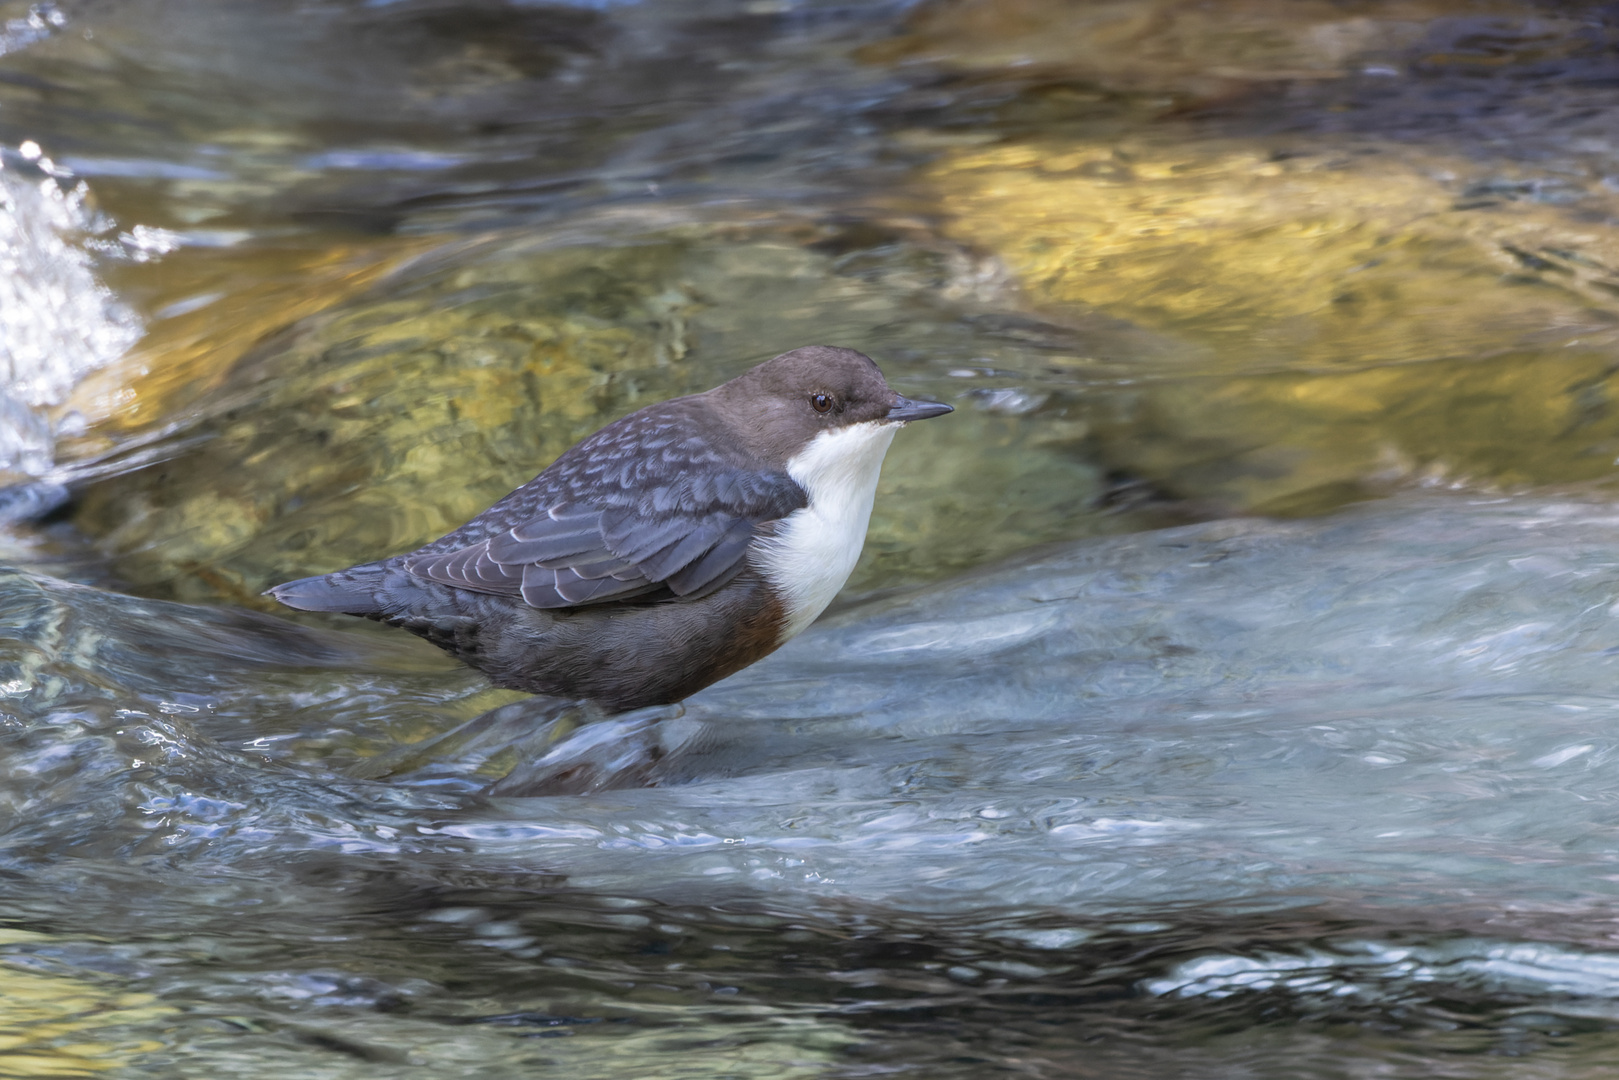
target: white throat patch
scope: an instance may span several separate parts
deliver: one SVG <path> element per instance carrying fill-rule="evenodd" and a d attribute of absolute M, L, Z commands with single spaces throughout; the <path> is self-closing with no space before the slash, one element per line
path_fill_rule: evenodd
<path fill-rule="evenodd" d="M 806 628 L 829 604 L 848 579 L 863 548 L 881 465 L 895 432 L 904 424 L 886 421 L 869 421 L 818 434 L 803 451 L 788 461 L 786 471 L 808 494 L 808 504 L 780 521 L 774 536 L 759 541 L 752 554 L 753 561 L 777 592 L 786 607 L 786 620 L 780 640 L 784 642 Z"/>

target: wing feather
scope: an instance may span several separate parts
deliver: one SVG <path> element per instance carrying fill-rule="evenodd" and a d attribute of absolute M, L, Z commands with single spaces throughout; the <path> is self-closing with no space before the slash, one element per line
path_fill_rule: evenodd
<path fill-rule="evenodd" d="M 717 543 L 699 558 L 669 576 L 665 582 L 677 596 L 694 599 L 710 592 L 729 581 L 744 565 L 746 551 L 754 535 L 752 524 L 744 519 L 735 519 Z"/>
<path fill-rule="evenodd" d="M 489 558 L 486 544 L 478 544 L 457 550 L 414 559 L 407 567 L 413 573 L 431 580 L 477 592 L 496 594 L 513 594 L 521 587 L 522 568 L 504 565 Z"/>
<path fill-rule="evenodd" d="M 399 560 L 409 573 L 453 587 L 517 598 L 535 608 L 554 609 L 638 599 L 691 599 L 712 592 L 741 571 L 757 528 L 808 504 L 804 490 L 784 473 L 762 468 L 694 433 L 689 422 L 695 399 L 679 399 L 626 417 L 576 446 L 538 476 L 462 528 Z"/>
<path fill-rule="evenodd" d="M 552 609 L 570 606 L 557 589 L 555 570 L 535 565 L 530 565 L 523 568 L 519 594 L 528 606 L 543 609 Z"/>
<path fill-rule="evenodd" d="M 608 549 L 626 561 L 639 563 L 651 558 L 671 545 L 679 542 L 692 531 L 693 520 L 686 516 L 670 516 L 662 520 L 649 520 L 630 511 L 603 516 L 603 528 L 600 538 Z"/>
<path fill-rule="evenodd" d="M 676 541 L 639 562 L 639 569 L 649 580 L 666 581 L 670 575 L 682 569 L 711 549 L 726 533 L 730 520 L 709 517 L 699 522 Z"/>
<path fill-rule="evenodd" d="M 510 531 L 487 540 L 490 556 L 498 562 L 516 564 L 539 563 L 559 563 L 567 566 L 567 560 L 597 552 L 607 553 L 600 530 L 593 524 L 588 531 L 574 531 L 536 537 L 531 539 L 519 539 Z"/>
<path fill-rule="evenodd" d="M 571 606 L 581 606 L 618 598 L 624 598 L 648 591 L 656 585 L 643 578 L 636 578 L 626 581 L 612 577 L 584 578 L 569 570 L 554 571 L 556 582 L 556 591 Z"/>

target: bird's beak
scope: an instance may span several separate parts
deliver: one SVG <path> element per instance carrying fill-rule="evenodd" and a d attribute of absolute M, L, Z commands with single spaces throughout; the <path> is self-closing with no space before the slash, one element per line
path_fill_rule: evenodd
<path fill-rule="evenodd" d="M 939 402 L 919 401 L 900 396 L 886 415 L 886 420 L 903 422 L 930 418 L 946 414 L 954 411 L 952 406 Z"/>

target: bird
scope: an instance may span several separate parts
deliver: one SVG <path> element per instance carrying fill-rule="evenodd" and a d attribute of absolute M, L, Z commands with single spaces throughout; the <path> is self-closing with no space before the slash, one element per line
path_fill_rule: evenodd
<path fill-rule="evenodd" d="M 785 352 L 708 391 L 649 405 L 619 419 L 572 447 L 536 476 L 466 524 L 412 552 L 274 586 L 266 592 L 288 608 L 362 616 L 416 633 L 508 689 L 590 702 L 610 713 L 676 703 L 775 651 L 818 617 L 847 581 L 863 548 L 882 461 L 896 432 L 908 423 L 953 412 L 948 404 L 907 398 L 893 390 L 872 358 L 852 349 L 814 344 Z"/>

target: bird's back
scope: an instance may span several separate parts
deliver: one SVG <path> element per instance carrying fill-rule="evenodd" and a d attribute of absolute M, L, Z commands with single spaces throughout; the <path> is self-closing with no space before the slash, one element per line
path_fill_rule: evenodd
<path fill-rule="evenodd" d="M 623 418 L 567 451 L 542 473 L 457 530 L 406 554 L 276 586 L 269 593 L 292 608 L 368 617 L 417 634 L 485 672 L 497 685 L 530 692 L 589 698 L 614 709 L 674 702 L 771 652 L 783 638 L 784 614 L 766 582 L 747 565 L 747 550 L 761 526 L 802 506 L 805 496 L 787 477 L 758 468 L 740 449 L 699 433 L 703 402 L 697 396 L 661 403 Z M 596 578 L 581 578 L 567 559 L 497 564 L 502 546 L 544 548 L 543 536 L 582 519 L 601 538 L 596 548 L 607 549 L 609 538 L 633 554 L 668 537 L 716 538 L 703 554 L 711 562 L 726 557 L 703 585 L 679 595 L 680 573 L 702 568 L 697 558 L 656 581 L 635 576 L 658 552 L 626 564 Z M 571 605 L 557 595 L 564 579 L 578 588 L 597 580 L 622 591 L 596 602 Z M 537 574 L 544 589 L 531 587 Z"/>

